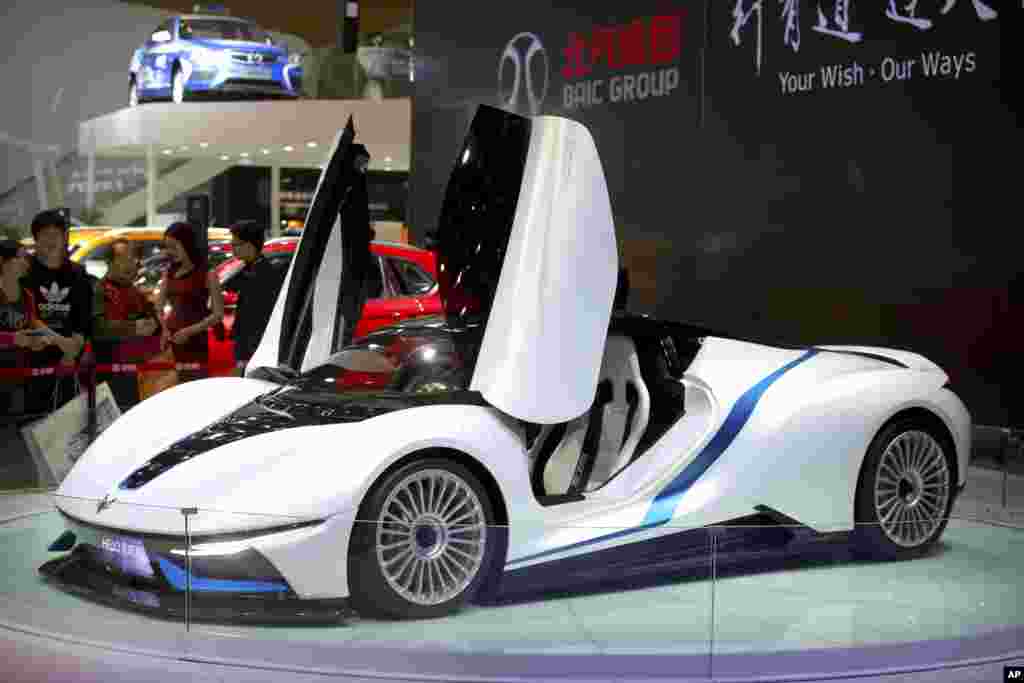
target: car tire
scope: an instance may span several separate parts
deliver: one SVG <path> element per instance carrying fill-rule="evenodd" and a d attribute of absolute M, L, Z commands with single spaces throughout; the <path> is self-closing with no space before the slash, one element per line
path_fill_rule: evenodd
<path fill-rule="evenodd" d="M 128 107 L 135 107 L 142 103 L 140 97 L 139 99 L 137 82 L 133 78 L 130 83 Z"/>
<path fill-rule="evenodd" d="M 370 492 L 361 507 L 353 530 L 348 560 L 348 575 L 352 607 L 364 616 L 405 619 L 435 618 L 453 613 L 474 597 L 488 576 L 495 571 L 499 544 L 490 530 L 494 529 L 494 506 L 486 489 L 472 472 L 460 463 L 440 456 L 413 461 L 386 475 Z"/>
<path fill-rule="evenodd" d="M 175 66 L 172 76 L 172 89 L 171 98 L 173 103 L 178 104 L 185 102 L 188 98 L 186 89 L 184 72 L 180 67 Z"/>
<path fill-rule="evenodd" d="M 955 474 L 954 445 L 943 431 L 928 421 L 915 418 L 899 420 L 883 428 L 872 442 L 861 470 L 855 496 L 855 528 L 853 534 L 853 551 L 856 556 L 865 559 L 890 560 L 910 559 L 924 555 L 946 529 L 954 498 Z"/>

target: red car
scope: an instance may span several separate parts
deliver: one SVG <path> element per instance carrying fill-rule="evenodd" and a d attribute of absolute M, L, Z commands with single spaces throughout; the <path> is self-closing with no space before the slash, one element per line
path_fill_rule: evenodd
<path fill-rule="evenodd" d="M 442 305 L 437 284 L 436 258 L 433 252 L 394 242 L 374 241 L 371 245 L 371 253 L 376 257 L 378 278 L 370 283 L 371 295 L 364 307 L 362 316 L 356 327 L 355 337 L 361 337 L 377 329 L 409 318 L 442 313 Z M 229 368 L 234 362 L 233 342 L 230 337 L 238 295 L 237 286 L 232 283 L 245 264 L 239 259 L 233 257 L 216 268 L 224 295 L 225 312 L 222 324 L 211 329 L 209 340 L 209 362 L 214 367 L 210 374 L 214 376 L 231 374 Z M 284 237 L 268 241 L 264 246 L 263 254 L 272 265 L 285 271 L 289 266 L 299 243 L 299 237 Z"/>

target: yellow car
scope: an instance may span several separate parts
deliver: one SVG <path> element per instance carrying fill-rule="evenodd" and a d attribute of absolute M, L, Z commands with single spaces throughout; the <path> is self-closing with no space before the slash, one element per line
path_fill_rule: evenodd
<path fill-rule="evenodd" d="M 138 254 L 141 260 L 157 254 L 162 250 L 162 242 L 165 228 L 83 228 L 69 230 L 69 246 L 71 260 L 82 264 L 90 275 L 101 279 L 107 272 L 107 260 L 113 242 L 123 239 L 139 244 Z M 208 229 L 208 241 L 228 241 L 232 238 L 229 229 L 212 227 Z M 91 235 L 84 234 L 93 231 Z"/>

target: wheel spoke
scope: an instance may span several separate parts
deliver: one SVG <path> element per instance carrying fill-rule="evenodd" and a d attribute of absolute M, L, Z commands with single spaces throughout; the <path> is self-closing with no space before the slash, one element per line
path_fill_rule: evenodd
<path fill-rule="evenodd" d="M 458 526 L 466 520 L 474 519 L 479 516 L 477 510 L 471 510 L 458 518 L 454 520 L 448 522 L 449 526 Z"/>
<path fill-rule="evenodd" d="M 421 482 L 424 490 L 424 512 L 430 512 L 433 508 L 433 500 L 435 479 L 431 478 L 427 478 Z"/>
<path fill-rule="evenodd" d="M 410 552 L 407 558 L 398 571 L 394 573 L 395 581 L 400 581 L 400 585 L 407 590 L 410 588 L 415 570 L 415 554 Z"/>
<path fill-rule="evenodd" d="M 429 565 L 434 576 L 436 582 L 439 587 L 438 593 L 444 595 L 448 593 L 449 587 L 441 573 L 438 561 L 436 560 L 431 560 Z"/>
<path fill-rule="evenodd" d="M 449 480 L 447 479 L 442 479 L 441 487 L 435 508 L 430 511 L 443 518 L 441 511 L 445 505 L 447 505 L 448 498 Z"/>
<path fill-rule="evenodd" d="M 384 566 L 391 566 L 400 561 L 406 558 L 408 558 L 405 564 L 404 564 L 393 574 L 398 577 L 403 572 L 409 561 L 414 560 L 414 554 L 410 547 L 404 551 L 396 554 L 389 559 L 383 561 Z"/>
<path fill-rule="evenodd" d="M 450 515 L 461 508 L 463 506 L 470 502 L 468 498 L 464 499 L 460 499 L 459 495 L 462 491 L 457 487 L 453 493 L 452 500 L 446 507 L 444 510 L 439 513 L 439 516 L 447 522 Z"/>
<path fill-rule="evenodd" d="M 403 502 L 396 496 L 393 501 L 394 505 L 396 505 L 402 512 L 405 516 L 406 520 L 410 523 L 411 528 L 411 523 L 415 520 L 417 515 L 407 508 Z"/>
<path fill-rule="evenodd" d="M 471 546 L 478 547 L 482 545 L 483 541 L 480 539 L 449 539 L 449 544 L 469 545 Z"/>
<path fill-rule="evenodd" d="M 902 504 L 895 498 L 895 503 L 880 519 L 881 524 L 888 525 L 895 520 L 894 515 L 898 514 Z"/>
<path fill-rule="evenodd" d="M 424 587 L 425 591 L 423 596 L 432 596 L 435 592 L 433 581 L 433 577 L 431 571 L 431 563 L 428 559 L 423 561 Z"/>
<path fill-rule="evenodd" d="M 939 509 L 937 505 L 937 501 L 933 501 L 929 499 L 929 497 L 922 495 L 919 501 L 919 504 L 924 507 L 928 508 L 928 513 L 931 515 L 935 515 L 940 514 Z"/>
<path fill-rule="evenodd" d="M 388 511 L 385 511 L 382 516 L 381 523 L 388 524 L 394 524 L 409 529 L 413 528 L 411 524 L 401 519 L 396 515 Z"/>
<path fill-rule="evenodd" d="M 449 568 L 447 564 L 445 555 L 442 555 L 437 558 L 437 564 L 439 572 L 443 571 L 449 578 L 453 586 L 457 586 L 459 582 L 458 578 Z"/>
<path fill-rule="evenodd" d="M 411 544 L 408 539 L 394 543 L 386 544 L 379 544 L 378 548 L 383 551 L 394 550 L 392 549 L 403 547 L 407 547 Z"/>
<path fill-rule="evenodd" d="M 450 544 L 446 550 L 452 552 L 457 555 L 466 559 L 475 564 L 477 560 L 477 557 L 462 550 L 451 545 Z"/>
<path fill-rule="evenodd" d="M 896 467 L 889 460 L 885 460 L 882 465 L 880 469 L 880 473 L 887 471 L 891 474 L 891 479 L 898 482 L 901 476 Z"/>

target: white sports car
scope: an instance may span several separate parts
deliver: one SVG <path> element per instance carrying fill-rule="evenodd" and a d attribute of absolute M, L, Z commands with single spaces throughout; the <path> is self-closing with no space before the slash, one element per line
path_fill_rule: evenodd
<path fill-rule="evenodd" d="M 610 201 L 596 147 L 586 127 L 559 117 L 525 118 L 483 106 L 474 118 L 449 180 L 436 235 L 445 316 L 403 322 L 352 344 L 349 337 L 361 307 L 369 240 L 364 149 L 356 143 L 351 122 L 339 136 L 320 182 L 295 259 L 247 377 L 199 380 L 162 392 L 129 411 L 96 439 L 62 483 L 55 498 L 68 529 L 50 548 L 65 553 L 40 569 L 62 585 L 123 604 L 170 613 L 183 610 L 186 589 L 193 616 L 309 615 L 352 607 L 363 614 L 418 618 L 451 613 L 468 600 L 644 567 L 663 568 L 684 557 L 708 558 L 708 527 L 716 527 L 719 549 L 758 549 L 843 532 L 859 553 L 886 559 L 919 555 L 942 535 L 954 498 L 964 485 L 970 448 L 970 416 L 939 367 L 915 353 L 881 348 L 771 346 L 623 312 L 615 304 L 620 274 Z"/>

